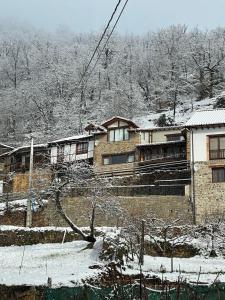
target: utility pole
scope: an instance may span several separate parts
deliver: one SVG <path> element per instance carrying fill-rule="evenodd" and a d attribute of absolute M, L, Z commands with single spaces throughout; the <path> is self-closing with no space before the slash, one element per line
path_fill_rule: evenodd
<path fill-rule="evenodd" d="M 145 228 L 145 222 L 146 221 L 142 220 L 141 225 L 141 233 L 140 250 L 139 266 L 140 268 L 140 299 L 142 300 L 143 298 L 142 281 L 143 278 L 142 267 L 144 264 L 144 244 Z"/>
<path fill-rule="evenodd" d="M 31 227 L 32 225 L 32 190 L 33 184 L 32 180 L 33 170 L 33 138 L 31 135 L 31 140 L 30 155 L 30 159 L 29 176 L 29 187 L 27 203 L 27 207 L 26 222 L 26 227 Z"/>

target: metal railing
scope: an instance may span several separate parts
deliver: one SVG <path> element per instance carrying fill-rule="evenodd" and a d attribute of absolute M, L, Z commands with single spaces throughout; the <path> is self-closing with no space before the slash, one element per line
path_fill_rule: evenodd
<path fill-rule="evenodd" d="M 209 152 L 209 156 L 210 160 L 217 159 L 225 159 L 225 149 L 221 149 L 217 150 L 210 150 Z"/>
<path fill-rule="evenodd" d="M 150 173 L 156 170 L 189 170 L 190 168 L 190 162 L 187 160 L 179 160 L 177 161 L 172 161 L 156 163 L 150 162 L 145 162 L 144 166 L 140 164 L 142 163 L 140 162 L 133 163 L 135 164 L 129 168 L 125 168 L 106 171 L 99 171 L 95 172 L 96 175 L 109 177 L 118 176 L 126 176 L 133 175 L 137 174 Z"/>

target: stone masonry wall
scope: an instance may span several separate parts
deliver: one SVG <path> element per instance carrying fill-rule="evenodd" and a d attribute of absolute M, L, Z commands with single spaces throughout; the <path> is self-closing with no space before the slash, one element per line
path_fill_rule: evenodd
<path fill-rule="evenodd" d="M 120 204 L 128 212 L 120 216 L 108 217 L 102 213 L 97 213 L 95 226 L 122 226 L 128 216 L 139 218 L 143 218 L 152 212 L 156 217 L 166 219 L 176 219 L 180 217 L 181 223 L 192 223 L 192 214 L 189 202 L 189 198 L 184 196 L 150 196 L 146 197 L 118 197 Z M 89 226 L 89 219 L 91 210 L 90 208 L 90 204 L 87 199 L 80 197 L 71 197 L 69 198 L 65 198 L 62 202 L 65 211 L 70 218 L 79 226 Z M 50 201 L 46 210 L 45 211 L 46 223 L 52 226 L 66 226 L 65 222 L 61 218 L 57 212 L 54 203 Z"/>
<path fill-rule="evenodd" d="M 101 135 L 98 136 L 95 147 L 94 156 L 95 167 L 96 171 L 104 172 L 105 171 L 110 171 L 119 170 L 123 168 L 128 168 L 132 169 L 134 164 L 132 163 L 123 164 L 103 165 L 102 158 L 103 155 L 114 154 L 120 154 L 128 152 L 135 152 L 136 147 L 137 146 L 135 145 L 140 143 L 140 136 L 139 132 L 130 132 L 130 138 L 129 140 L 114 142 L 108 142 L 107 138 L 107 134 Z"/>
<path fill-rule="evenodd" d="M 25 172 L 27 173 L 17 173 L 14 177 L 12 183 L 12 192 L 16 193 L 17 192 L 27 192 L 29 187 L 29 172 Z M 41 170 L 43 171 L 35 172 L 34 171 L 33 177 L 33 187 L 39 189 L 41 188 L 42 189 L 46 188 L 49 184 L 51 180 L 51 175 L 49 170 Z"/>
<path fill-rule="evenodd" d="M 225 182 L 215 183 L 212 182 L 212 171 L 211 167 L 216 165 L 220 166 L 225 162 L 219 161 L 209 162 L 199 162 L 195 163 L 195 192 L 196 214 L 196 223 L 204 223 L 207 218 L 211 217 L 220 216 L 225 214 Z"/>

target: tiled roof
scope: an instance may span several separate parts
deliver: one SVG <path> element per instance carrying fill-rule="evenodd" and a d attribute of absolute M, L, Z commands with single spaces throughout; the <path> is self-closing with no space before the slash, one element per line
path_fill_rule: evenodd
<path fill-rule="evenodd" d="M 202 126 L 212 125 L 221 124 L 225 124 L 225 109 L 219 109 L 217 110 L 212 110 L 196 111 L 187 122 L 186 125 L 187 127 Z"/>

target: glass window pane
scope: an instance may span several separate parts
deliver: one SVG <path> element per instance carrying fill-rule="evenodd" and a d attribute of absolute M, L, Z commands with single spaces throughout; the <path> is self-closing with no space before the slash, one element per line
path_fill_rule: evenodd
<path fill-rule="evenodd" d="M 212 181 L 215 182 L 225 182 L 225 169 L 223 168 L 215 168 L 217 169 L 212 169 Z"/>
<path fill-rule="evenodd" d="M 225 137 L 221 137 L 219 138 L 220 140 L 220 149 L 225 149 Z"/>
<path fill-rule="evenodd" d="M 115 141 L 120 141 L 120 131 L 121 130 L 117 129 L 115 131 Z"/>
<path fill-rule="evenodd" d="M 129 133 L 127 128 L 125 128 L 124 131 L 124 139 L 127 140 L 129 139 Z"/>
<path fill-rule="evenodd" d="M 126 163 L 127 161 L 127 154 L 123 154 L 121 155 L 114 155 L 111 157 L 112 163 L 113 164 L 119 164 Z"/>
<path fill-rule="evenodd" d="M 114 141 L 114 130 L 110 130 L 109 133 L 109 141 Z"/>
<path fill-rule="evenodd" d="M 129 162 L 134 162 L 134 154 L 129 154 L 128 157 L 128 162 L 131 163 Z"/>
<path fill-rule="evenodd" d="M 217 150 L 218 148 L 218 138 L 216 137 L 212 137 L 214 138 L 210 138 L 210 150 Z"/>
<path fill-rule="evenodd" d="M 110 157 L 104 157 L 103 159 L 103 163 L 104 165 L 108 165 L 110 161 L 109 158 Z"/>
<path fill-rule="evenodd" d="M 119 140 L 122 141 L 124 140 L 124 129 L 122 128 L 120 129 L 119 130 Z"/>

